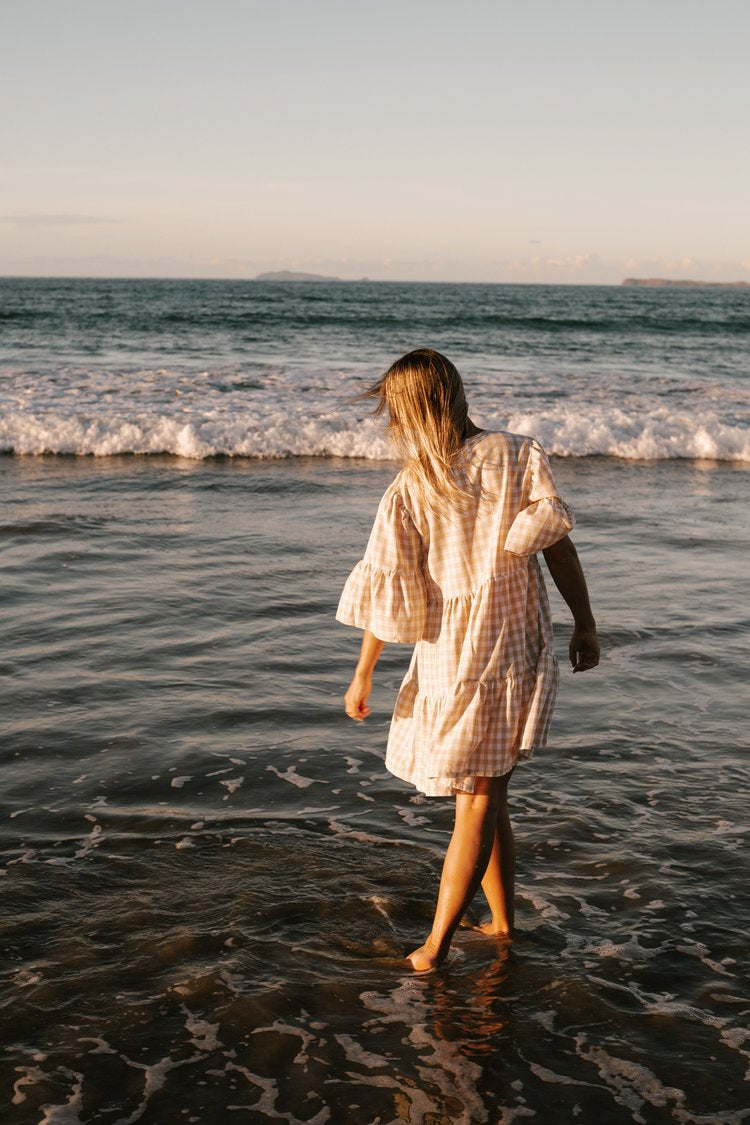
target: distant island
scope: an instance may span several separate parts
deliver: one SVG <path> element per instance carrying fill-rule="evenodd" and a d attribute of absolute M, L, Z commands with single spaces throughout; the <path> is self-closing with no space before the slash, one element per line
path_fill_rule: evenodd
<path fill-rule="evenodd" d="M 722 282 L 699 280 L 652 278 L 627 278 L 622 281 L 622 286 L 670 287 L 691 288 L 691 287 L 706 288 L 750 289 L 750 282 L 744 281 Z"/>
<path fill-rule="evenodd" d="M 312 273 L 281 270 L 283 271 L 276 271 L 264 272 L 257 275 L 255 280 L 288 282 L 289 281 L 340 281 L 340 277 L 323 275 Z"/>

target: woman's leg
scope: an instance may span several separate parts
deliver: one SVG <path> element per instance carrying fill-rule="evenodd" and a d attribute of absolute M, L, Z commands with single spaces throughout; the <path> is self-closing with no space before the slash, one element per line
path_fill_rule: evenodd
<path fill-rule="evenodd" d="M 491 921 L 478 927 L 487 934 L 506 934 L 512 937 L 514 930 L 515 856 L 514 837 L 507 804 L 507 783 L 510 777 L 510 773 L 501 779 L 505 784 L 501 790 L 496 825 L 494 845 L 481 885 L 491 910 Z"/>
<path fill-rule="evenodd" d="M 475 793 L 456 793 L 456 814 L 453 832 L 445 857 L 436 909 L 431 932 L 426 942 L 408 957 L 415 971 L 436 967 L 447 955 L 452 936 L 480 884 L 490 858 L 495 840 L 501 795 L 507 785 L 507 776 L 503 778 L 477 778 Z"/>

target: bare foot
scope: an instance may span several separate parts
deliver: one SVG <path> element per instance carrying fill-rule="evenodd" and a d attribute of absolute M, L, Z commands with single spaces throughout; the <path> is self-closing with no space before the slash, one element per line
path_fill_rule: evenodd
<path fill-rule="evenodd" d="M 428 972 L 438 967 L 444 960 L 447 953 L 433 950 L 427 943 L 411 953 L 407 958 L 415 972 Z"/>
<path fill-rule="evenodd" d="M 497 927 L 492 921 L 488 921 L 479 925 L 475 928 L 486 935 L 511 941 L 512 937 L 511 933 L 506 929 Z"/>

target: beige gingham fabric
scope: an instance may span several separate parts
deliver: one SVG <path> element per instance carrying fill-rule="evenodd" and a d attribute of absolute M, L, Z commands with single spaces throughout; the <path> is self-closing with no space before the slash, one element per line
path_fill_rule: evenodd
<path fill-rule="evenodd" d="M 388 770 L 430 796 L 445 796 L 456 790 L 473 792 L 476 776 L 500 776 L 545 743 L 557 692 L 558 666 L 552 647 L 552 629 L 548 599 L 535 553 L 561 539 L 574 525 L 574 516 L 559 497 L 546 454 L 534 439 L 506 432 L 483 432 L 466 442 L 456 469 L 456 479 L 470 494 L 470 502 L 447 517 L 429 510 L 402 470 L 381 500 L 366 552 L 347 580 L 336 615 L 340 622 L 366 629 L 387 642 L 416 643 L 412 659 L 397 698 L 389 734 L 386 761 Z"/>

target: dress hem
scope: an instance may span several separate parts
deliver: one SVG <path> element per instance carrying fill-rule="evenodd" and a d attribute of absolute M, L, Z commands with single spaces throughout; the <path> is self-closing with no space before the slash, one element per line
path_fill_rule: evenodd
<path fill-rule="evenodd" d="M 479 776 L 494 777 L 504 777 L 514 769 L 519 763 L 531 760 L 537 747 L 521 747 L 514 763 L 500 773 L 467 774 L 423 777 L 416 779 L 412 776 L 405 776 L 409 771 L 398 773 L 386 762 L 386 768 L 392 776 L 416 788 L 425 797 L 449 797 L 458 792 L 474 793 L 474 779 Z"/>

